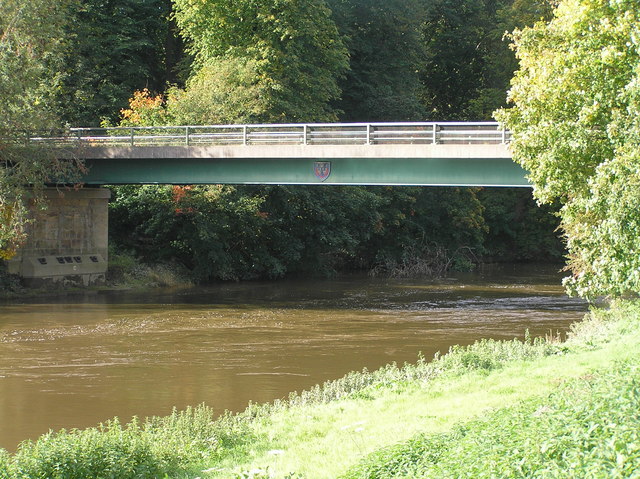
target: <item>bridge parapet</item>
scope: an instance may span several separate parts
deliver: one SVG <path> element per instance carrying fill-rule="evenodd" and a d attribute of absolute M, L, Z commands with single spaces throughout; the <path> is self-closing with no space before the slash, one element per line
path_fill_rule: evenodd
<path fill-rule="evenodd" d="M 92 128 L 72 128 L 63 134 L 54 132 L 32 136 L 29 141 L 68 146 L 197 146 L 220 145 L 377 145 L 420 144 L 502 144 L 510 142 L 510 133 L 495 122 L 404 122 L 400 123 L 354 123 L 276 124 L 185 126 Z"/>

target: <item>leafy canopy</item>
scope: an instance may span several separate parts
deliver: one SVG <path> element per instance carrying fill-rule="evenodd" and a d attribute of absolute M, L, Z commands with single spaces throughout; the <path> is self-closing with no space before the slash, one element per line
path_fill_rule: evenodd
<path fill-rule="evenodd" d="M 125 106 L 133 90 L 145 87 L 155 90 L 164 88 L 171 62 L 168 47 L 171 38 L 169 20 L 171 6 L 169 0 L 78 0 L 77 8 L 69 9 L 64 28 L 66 43 L 62 64 L 59 68 L 59 85 L 55 92 L 54 105 L 62 119 L 73 126 L 98 126 L 102 119 L 115 120 L 120 109 Z"/>
<path fill-rule="evenodd" d="M 418 72 L 424 61 L 421 27 L 425 11 L 424 0 L 389 0 L 382 2 L 375 0 L 328 0 L 334 18 L 349 50 L 349 70 L 340 83 L 342 95 L 336 104 L 343 112 L 341 121 L 419 121 L 424 119 L 425 113 L 419 100 L 421 87 Z"/>
<path fill-rule="evenodd" d="M 25 132 L 52 128 L 58 126 L 58 119 L 49 106 L 60 79 L 58 71 L 65 45 L 63 30 L 69 8 L 75 5 L 74 0 L 51 2 L 44 0 L 31 0 L 27 2 L 16 0 L 1 0 L 0 5 L 0 259 L 10 259 L 26 237 L 26 226 L 28 222 L 28 201 L 37 202 L 41 199 L 39 194 L 45 183 L 73 181 L 79 169 L 76 162 L 59 161 L 47 150 L 32 144 L 25 144 Z"/>
<path fill-rule="evenodd" d="M 208 75 L 221 84 L 218 89 L 231 91 L 231 95 L 243 95 L 242 90 L 248 85 L 253 85 L 262 105 L 255 120 L 267 122 L 296 121 L 331 121 L 337 119 L 336 112 L 329 106 L 329 101 L 339 96 L 338 79 L 348 68 L 347 52 L 330 17 L 331 12 L 323 0 L 207 0 L 196 2 L 189 0 L 174 0 L 175 18 L 181 33 L 189 43 L 190 51 L 195 57 L 197 80 L 192 81 L 191 88 L 206 94 L 203 86 L 212 83 L 205 79 Z M 227 73 L 234 63 L 243 67 L 243 77 L 239 79 Z M 232 105 L 229 115 L 232 121 L 236 108 Z"/>
<path fill-rule="evenodd" d="M 640 4 L 634 0 L 564 0 L 559 5 L 551 22 L 514 32 L 513 39 L 520 67 L 512 83 L 509 98 L 515 107 L 498 112 L 497 118 L 515 133 L 512 148 L 514 159 L 529 171 L 536 198 L 543 203 L 561 202 L 561 225 L 567 237 L 571 277 L 565 281 L 570 290 L 583 296 L 640 294 L 640 192 L 640 126 L 638 118 L 640 103 Z"/>

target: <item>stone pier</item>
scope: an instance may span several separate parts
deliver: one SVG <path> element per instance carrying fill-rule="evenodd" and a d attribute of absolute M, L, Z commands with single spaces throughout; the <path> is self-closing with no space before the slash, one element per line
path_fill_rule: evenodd
<path fill-rule="evenodd" d="M 108 203 L 111 193 L 107 188 L 60 189 L 48 188 L 45 193 L 49 207 L 44 211 L 33 211 L 34 220 L 29 226 L 28 240 L 15 257 L 7 262 L 9 273 L 18 274 L 30 283 L 61 282 L 68 284 L 89 285 L 104 282 L 108 262 Z"/>

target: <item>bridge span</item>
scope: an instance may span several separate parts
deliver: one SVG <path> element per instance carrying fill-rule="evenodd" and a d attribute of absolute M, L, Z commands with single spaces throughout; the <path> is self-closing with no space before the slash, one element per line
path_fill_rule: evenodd
<path fill-rule="evenodd" d="M 469 123 L 459 122 L 420 122 L 412 123 L 290 124 L 96 128 L 73 128 L 67 136 L 37 138 L 32 140 L 58 143 L 69 153 L 84 159 L 89 169 L 84 181 L 88 185 L 121 184 L 290 184 L 465 186 L 496 186 L 529 187 L 524 170 L 512 161 L 508 146 L 510 134 L 492 122 Z"/>
<path fill-rule="evenodd" d="M 27 141 L 41 143 L 57 148 L 61 157 L 84 158 L 88 170 L 83 182 L 90 186 L 118 184 L 273 184 L 344 185 L 499 186 L 529 187 L 524 170 L 512 161 L 508 146 L 510 133 L 500 129 L 497 123 L 422 123 L 298 124 L 109 128 L 74 128 L 65 132 L 29 137 Z M 56 189 L 49 190 L 49 210 L 36 212 L 28 242 L 8 264 L 9 271 L 35 281 L 80 281 L 87 284 L 104 280 L 108 262 L 107 225 L 109 190 L 105 188 L 83 188 L 66 191 L 61 198 Z"/>

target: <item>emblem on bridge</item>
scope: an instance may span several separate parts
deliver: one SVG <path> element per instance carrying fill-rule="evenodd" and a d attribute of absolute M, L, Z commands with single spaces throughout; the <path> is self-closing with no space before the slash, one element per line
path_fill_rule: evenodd
<path fill-rule="evenodd" d="M 319 180 L 324 181 L 330 176 L 331 172 L 331 162 L 327 161 L 315 161 L 314 164 L 314 171 L 315 175 Z"/>

